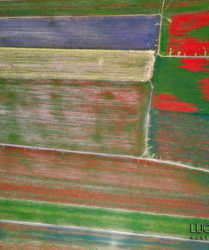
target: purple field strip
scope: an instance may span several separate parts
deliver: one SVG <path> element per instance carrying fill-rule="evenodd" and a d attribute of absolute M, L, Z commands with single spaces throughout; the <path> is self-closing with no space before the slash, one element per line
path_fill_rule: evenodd
<path fill-rule="evenodd" d="M 0 147 L 0 169 L 1 173 L 0 182 L 1 197 L 43 201 L 47 201 L 94 206 L 113 208 L 122 208 L 141 211 L 195 216 L 199 217 L 208 217 L 208 174 L 194 170 L 186 169 L 147 160 L 124 159 L 111 157 L 83 155 L 74 153 L 62 153 L 38 150 L 24 149 L 12 147 Z"/>
<path fill-rule="evenodd" d="M 123 16 L 77 17 L 45 17 L 35 18 L 31 17 L 25 18 L 0 18 L 0 47 L 24 47 L 47 48 L 60 48 L 83 49 L 111 49 L 134 50 L 153 50 L 157 49 L 160 23 L 160 15 L 143 16 Z"/>

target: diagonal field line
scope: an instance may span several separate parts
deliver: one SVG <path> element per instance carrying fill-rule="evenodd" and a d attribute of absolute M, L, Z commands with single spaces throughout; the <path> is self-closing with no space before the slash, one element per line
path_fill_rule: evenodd
<path fill-rule="evenodd" d="M 143 157 L 149 157 L 149 147 L 148 143 L 149 139 L 149 135 L 150 119 L 150 114 L 152 102 L 153 90 L 154 89 L 153 86 L 151 79 L 150 81 L 150 90 L 149 103 L 148 107 L 146 120 L 144 128 L 145 130 L 145 149 L 143 153 Z"/>
<path fill-rule="evenodd" d="M 0 223 L 20 225 L 29 226 L 40 227 L 45 228 L 62 229 L 75 230 L 92 233 L 102 233 L 118 235 L 129 236 L 134 236 L 150 238 L 162 239 L 169 240 L 173 240 L 191 242 L 199 242 L 208 244 L 208 241 L 200 240 L 193 240 L 179 237 L 171 236 L 160 235 L 154 234 L 138 233 L 126 232 L 122 231 L 108 230 L 95 228 L 81 227 L 75 226 L 57 225 L 53 224 L 49 224 L 34 222 L 28 222 L 9 220 L 0 220 Z"/>
<path fill-rule="evenodd" d="M 13 144 L 0 143 L 0 146 L 5 147 L 27 149 L 36 150 L 40 150 L 54 152 L 67 153 L 71 153 L 83 155 L 90 155 L 108 157 L 112 158 L 125 159 L 130 159 L 146 161 L 154 162 L 159 163 L 166 164 L 170 165 L 174 167 L 179 167 L 202 172 L 209 173 L 209 170 L 207 169 L 196 167 L 178 162 L 171 161 L 167 160 L 156 159 L 147 157 L 141 157 L 129 155 L 117 154 L 102 153 L 83 151 L 69 150 L 53 148 L 42 147 L 34 146 L 27 146 L 23 145 Z"/>
<path fill-rule="evenodd" d="M 150 215 L 159 216 L 166 216 L 170 218 L 170 217 L 185 218 L 192 218 L 190 219 L 197 218 L 197 217 L 191 215 L 187 215 L 168 213 L 164 213 L 156 212 L 158 213 L 148 211 L 140 210 L 132 210 L 123 208 L 109 207 L 104 207 L 93 205 L 76 204 L 72 203 L 67 203 L 48 201 L 40 200 L 36 200 L 26 199 L 28 200 L 22 199 L 11 198 L 1 197 L 0 195 L 0 203 L 2 199 L 3 200 L 9 200 L 18 202 L 22 202 L 26 201 L 32 203 L 42 204 L 49 205 L 59 205 L 65 207 L 76 207 L 90 209 L 94 210 L 97 209 L 102 209 L 108 211 L 120 212 L 125 213 L 137 213 Z M 199 219 L 207 219 L 206 217 L 198 216 Z"/>
<path fill-rule="evenodd" d="M 3 200 L 9 200 L 18 202 L 22 202 L 26 201 L 27 202 L 40 204 L 53 205 L 59 205 L 65 207 L 76 207 L 90 209 L 94 210 L 97 209 L 102 209 L 108 211 L 120 212 L 125 213 L 137 213 L 150 215 L 161 216 L 173 217 L 182 218 L 197 218 L 197 217 L 190 215 L 182 215 L 170 213 L 164 213 L 156 212 L 158 213 L 147 211 L 132 210 L 123 208 L 108 207 L 104 207 L 93 205 L 76 204 L 72 203 L 67 203 L 48 201 L 39 200 L 35 200 L 27 199 L 28 200 L 22 199 L 11 198 L 1 197 L 0 195 L 0 203 L 2 199 Z M 198 216 L 199 219 L 207 219 L 207 217 Z M 0 220 L 1 222 L 1 218 Z"/>

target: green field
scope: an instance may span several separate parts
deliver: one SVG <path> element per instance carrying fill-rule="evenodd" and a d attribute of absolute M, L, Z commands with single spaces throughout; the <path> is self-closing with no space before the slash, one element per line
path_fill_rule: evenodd
<path fill-rule="evenodd" d="M 207 59 L 189 59 L 191 60 L 176 58 L 165 58 L 157 57 L 155 65 L 154 75 L 153 76 L 152 81 L 154 85 L 156 95 L 159 95 L 163 93 L 171 94 L 178 98 L 182 101 L 186 103 L 190 103 L 196 105 L 194 106 L 198 109 L 198 113 L 205 114 L 209 114 L 209 103 L 204 93 L 201 89 L 201 80 L 208 78 L 209 62 Z M 195 69 L 190 68 L 191 66 L 187 63 L 191 63 Z M 200 64 L 203 67 L 199 67 Z"/>
<path fill-rule="evenodd" d="M 140 233 L 140 232 L 153 234 L 157 233 L 161 235 L 179 236 L 187 238 L 189 237 L 190 223 L 209 223 L 209 219 L 204 218 L 186 217 L 171 216 L 127 211 L 122 211 L 99 208 L 64 205 L 53 203 L 46 203 L 18 200 L 2 199 L 0 201 L 0 219 L 33 222 L 37 222 L 60 225 L 69 225 L 93 228 L 101 228 L 106 229 Z"/>
<path fill-rule="evenodd" d="M 99 0 L 76 0 L 78 1 L 65 0 L 59 1 L 61 0 L 44 0 L 46 1 L 38 0 L 34 1 L 30 0 L 26 0 L 22 1 L 0 1 L 0 16 L 55 16 L 78 15 L 116 15 L 139 14 L 146 14 L 159 13 L 161 5 L 161 0 L 105 0 L 97 1 Z"/>
<path fill-rule="evenodd" d="M 185 12 L 190 12 L 194 11 L 207 10 L 208 8 L 208 0 L 202 0 L 198 1 L 194 0 L 188 0 L 184 1 L 180 0 L 165 0 L 163 11 L 165 16 L 169 13 L 170 14 Z"/>

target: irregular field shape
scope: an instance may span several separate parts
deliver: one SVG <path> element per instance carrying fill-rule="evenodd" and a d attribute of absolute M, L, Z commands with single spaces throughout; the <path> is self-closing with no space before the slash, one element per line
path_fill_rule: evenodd
<path fill-rule="evenodd" d="M 138 50 L 154 50 L 157 48 L 160 22 L 160 15 L 148 16 L 142 15 L 140 16 L 133 16 L 83 17 L 62 17 L 18 18 L 10 18 L 0 19 L 0 28 L 1 32 L 0 43 L 0 47 L 14 47 L 57 48 L 86 49 L 115 49 Z"/>
<path fill-rule="evenodd" d="M 27 0 L 23 2 L 18 0 L 16 1 L 6 1 L 0 2 L 0 15 L 3 16 L 59 16 L 66 15 L 64 16 L 77 15 L 116 15 L 139 14 L 144 14 L 159 13 L 161 6 L 161 0 L 126 0 L 124 3 L 124 0 L 100 0 L 98 3 L 98 0 L 78 0 L 74 1 L 70 0 L 47 0 L 44 1 L 40 0 L 33 1 Z"/>
<path fill-rule="evenodd" d="M 58 148 L 64 149 L 122 154 L 139 155 L 144 151 L 144 139 L 145 135 L 144 130 L 146 114 L 148 107 L 149 85 L 142 83 L 132 83 L 88 82 L 37 80 L 2 80 L 0 82 L 0 118 L 2 122 L 0 124 L 0 142 L 7 143 Z"/>
<path fill-rule="evenodd" d="M 208 131 L 209 119 L 209 94 L 208 90 L 209 68 L 208 69 L 209 60 L 205 58 L 183 58 L 179 59 L 173 58 L 162 58 L 158 57 L 156 62 L 154 76 L 152 80 L 155 87 L 154 98 L 153 96 L 152 105 L 154 109 L 152 113 L 150 136 L 150 143 L 152 153 L 158 158 L 180 162 L 199 167 L 209 167 L 208 149 L 209 129 Z"/>
<path fill-rule="evenodd" d="M 15 79 L 51 79 L 96 80 L 119 81 L 140 81 L 144 82 L 150 80 L 152 75 L 154 60 L 154 51 L 132 51 L 114 50 L 110 51 L 106 50 L 71 50 L 49 49 L 32 49 L 10 48 L 0 48 L 0 78 Z"/>
<path fill-rule="evenodd" d="M 25 225 L 13 224 L 4 222 L 0 222 L 1 228 L 1 241 L 0 245 L 4 250 L 4 248 L 14 246 L 14 242 L 17 247 L 21 247 L 25 249 L 31 247 L 36 247 L 40 249 L 43 245 L 47 246 L 56 247 L 57 250 L 63 247 L 67 249 L 73 245 L 77 249 L 85 247 L 90 247 L 98 249 L 112 249 L 113 245 L 115 249 L 121 249 L 125 248 L 136 249 L 147 249 L 148 247 L 154 249 L 164 248 L 175 249 L 203 249 L 207 247 L 208 243 L 204 242 L 188 241 L 183 241 L 176 239 L 165 239 L 152 237 L 148 237 L 141 235 L 132 235 L 109 232 L 105 232 L 95 231 L 90 229 L 88 230 L 80 228 L 80 229 L 74 227 L 64 228 L 60 226 L 41 226 Z"/>
<path fill-rule="evenodd" d="M 208 217 L 208 206 L 209 202 L 208 187 L 208 173 L 182 168 L 146 160 L 139 160 L 85 155 L 70 153 L 63 153 L 8 147 L 1 147 L 0 155 L 1 177 L 0 181 L 1 197 L 48 201 L 114 208 L 122 208 L 134 210 L 184 215 Z"/>
<path fill-rule="evenodd" d="M 160 45 L 161 55 L 197 56 L 205 56 L 209 55 L 209 36 L 208 32 L 209 26 L 209 18 L 208 3 L 203 3 L 205 1 L 201 1 L 203 6 L 199 8 L 192 8 L 192 4 L 188 4 L 188 9 L 190 9 L 190 12 L 178 13 L 178 11 L 175 12 L 174 10 L 169 13 L 169 9 L 164 8 L 164 14 L 168 17 L 163 19 Z"/>
<path fill-rule="evenodd" d="M 57 225 L 66 225 L 84 227 L 95 229 L 103 229 L 126 232 L 143 233 L 158 235 L 173 236 L 188 238 L 189 234 L 188 230 L 190 223 L 201 223 L 208 224 L 209 218 L 184 217 L 172 215 L 172 216 L 161 214 L 155 214 L 143 213 L 126 210 L 116 210 L 94 207 L 65 205 L 56 203 L 38 202 L 20 200 L 6 199 L 0 198 L 0 208 L 1 210 L 0 219 L 28 222 L 38 222 Z"/>
<path fill-rule="evenodd" d="M 209 168 L 209 130 L 208 132 L 209 124 L 209 115 L 202 115 L 182 113 L 175 113 L 163 111 L 154 111 L 155 113 L 152 117 L 151 125 L 152 124 L 150 135 L 150 139 L 152 147 L 152 153 L 154 153 L 157 158 L 179 162 L 180 162 L 199 167 Z"/>
<path fill-rule="evenodd" d="M 157 57 L 155 67 L 154 75 L 152 80 L 154 87 L 154 97 L 153 104 L 157 109 L 169 111 L 192 112 L 192 113 L 209 114 L 209 93 L 208 89 L 209 83 L 209 59 L 207 58 L 165 58 Z"/>
<path fill-rule="evenodd" d="M 171 17 L 171 23 L 168 30 L 169 34 L 168 41 L 168 45 L 167 52 L 171 54 L 178 55 L 185 55 L 189 56 L 200 55 L 205 56 L 209 54 L 209 11 L 203 11 L 201 12 L 196 12 L 187 14 L 187 13 L 179 15 L 175 15 Z"/>

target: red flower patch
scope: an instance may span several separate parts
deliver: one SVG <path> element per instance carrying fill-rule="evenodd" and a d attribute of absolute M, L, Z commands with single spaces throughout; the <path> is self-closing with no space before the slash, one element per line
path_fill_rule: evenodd
<path fill-rule="evenodd" d="M 198 72 L 202 71 L 209 72 L 209 68 L 205 68 L 205 65 L 206 67 L 209 63 L 209 60 L 204 58 L 196 58 L 194 59 L 188 58 L 184 59 L 186 58 L 182 59 L 181 58 L 181 62 L 184 64 L 179 67 L 184 68 L 190 71 L 194 72 Z"/>
<path fill-rule="evenodd" d="M 180 99 L 176 97 L 172 94 L 167 94 L 163 93 L 158 96 L 154 96 L 154 100 L 153 104 L 157 109 L 162 110 L 170 111 L 175 112 L 196 112 L 198 109 L 191 103 L 186 103 L 179 100 Z"/>
<path fill-rule="evenodd" d="M 209 41 L 205 40 L 202 40 L 197 37 L 195 37 L 190 34 L 193 30 L 202 28 L 209 25 L 209 11 L 201 11 L 193 13 L 172 16 L 171 21 L 171 23 L 169 27 L 169 36 L 168 47 L 167 52 L 176 55 L 206 55 L 209 51 Z"/>
<path fill-rule="evenodd" d="M 209 101 L 209 77 L 205 78 L 199 81 L 200 82 L 197 82 L 202 84 L 198 87 L 201 89 L 202 89 L 202 93 L 204 93 L 204 96 L 203 97 L 207 100 Z"/>

